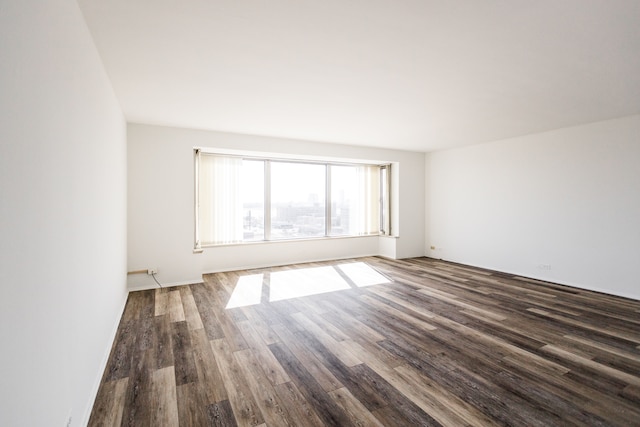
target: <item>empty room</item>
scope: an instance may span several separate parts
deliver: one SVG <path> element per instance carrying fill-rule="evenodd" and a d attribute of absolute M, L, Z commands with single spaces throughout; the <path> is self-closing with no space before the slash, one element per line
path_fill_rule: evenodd
<path fill-rule="evenodd" d="M 424 0 L 325 1 L 189 0 L 0 0 L 0 281 L 3 290 L 0 300 L 0 426 L 640 426 L 640 2 L 636 0 L 450 1 Z"/>

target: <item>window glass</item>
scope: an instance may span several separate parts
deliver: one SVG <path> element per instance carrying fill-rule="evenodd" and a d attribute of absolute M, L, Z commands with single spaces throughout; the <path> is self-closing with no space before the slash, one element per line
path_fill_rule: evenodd
<path fill-rule="evenodd" d="M 357 170 L 355 166 L 341 166 L 331 165 L 331 230 L 330 234 L 334 236 L 358 234 L 356 216 L 357 218 L 358 210 L 356 205 L 357 197 Z"/>
<path fill-rule="evenodd" d="M 389 166 L 358 164 L 338 164 L 288 161 L 263 158 L 249 158 L 197 152 L 196 157 L 196 206 L 195 249 L 208 246 L 247 242 L 337 236 L 353 236 L 372 235 L 389 232 Z"/>
<path fill-rule="evenodd" d="M 281 239 L 325 236 L 325 198 L 326 166 L 321 164 L 291 163 L 272 161 L 271 166 L 271 239 Z"/>
<path fill-rule="evenodd" d="M 251 241 L 264 240 L 265 236 L 265 232 L 264 203 L 265 199 L 264 194 L 265 185 L 264 180 L 264 161 L 260 160 L 242 160 L 241 183 L 241 192 L 243 223 L 243 241 Z"/>

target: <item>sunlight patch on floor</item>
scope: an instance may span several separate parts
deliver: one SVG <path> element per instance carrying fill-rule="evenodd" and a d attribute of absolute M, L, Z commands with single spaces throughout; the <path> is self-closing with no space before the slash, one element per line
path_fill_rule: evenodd
<path fill-rule="evenodd" d="M 349 283 L 331 266 L 275 272 L 271 273 L 270 284 L 270 291 L 269 302 L 276 301 L 342 290 L 351 288 Z"/>
<path fill-rule="evenodd" d="M 260 304 L 261 299 L 264 275 L 262 274 L 252 274 L 254 275 L 241 276 L 238 281 L 226 307 L 226 309 Z"/>
<path fill-rule="evenodd" d="M 227 309 L 260 304 L 262 297 L 262 293 L 268 290 L 269 294 L 267 300 L 271 302 L 331 292 L 341 291 L 352 288 L 371 286 L 381 284 L 390 283 L 390 280 L 362 261 L 331 266 L 303 268 L 242 276 L 238 280 L 233 292 L 227 305 Z"/>
<path fill-rule="evenodd" d="M 373 286 L 373 285 L 389 283 L 391 281 L 364 262 L 356 262 L 354 263 L 349 263 L 341 264 L 337 266 L 357 287 Z"/>

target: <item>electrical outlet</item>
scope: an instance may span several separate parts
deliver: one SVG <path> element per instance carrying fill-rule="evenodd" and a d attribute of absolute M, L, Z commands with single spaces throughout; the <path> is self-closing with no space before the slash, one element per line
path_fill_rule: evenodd
<path fill-rule="evenodd" d="M 147 270 L 147 274 L 150 275 L 157 274 L 158 272 L 157 266 L 156 268 L 151 268 Z"/>
<path fill-rule="evenodd" d="M 539 264 L 538 267 L 538 269 L 543 270 L 547 270 L 547 271 L 552 269 L 552 266 L 549 264 Z"/>
<path fill-rule="evenodd" d="M 434 245 L 430 246 L 431 251 L 432 250 L 436 250 L 436 246 L 432 246 Z"/>

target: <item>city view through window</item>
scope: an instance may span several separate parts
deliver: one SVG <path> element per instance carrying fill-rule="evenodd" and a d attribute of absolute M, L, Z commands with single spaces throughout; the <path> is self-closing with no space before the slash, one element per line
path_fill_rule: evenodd
<path fill-rule="evenodd" d="M 272 161 L 270 165 L 270 205 L 271 223 L 270 240 L 312 237 L 364 234 L 357 227 L 358 204 L 358 199 L 362 197 L 358 193 L 358 166 L 330 165 L 330 211 L 331 215 L 330 230 L 326 233 L 327 165 L 316 164 L 278 162 Z M 243 212 L 243 240 L 248 241 L 265 240 L 265 162 L 260 160 L 243 160 L 241 176 L 242 181 L 241 188 Z"/>
<path fill-rule="evenodd" d="M 384 219 L 388 196 L 380 191 L 385 185 L 383 181 L 386 166 L 359 164 L 339 164 L 252 158 L 207 154 L 198 157 L 196 247 L 222 244 L 339 236 L 359 236 L 379 234 L 384 231 L 380 224 Z"/>

